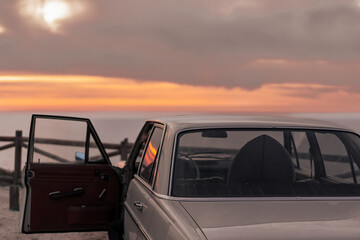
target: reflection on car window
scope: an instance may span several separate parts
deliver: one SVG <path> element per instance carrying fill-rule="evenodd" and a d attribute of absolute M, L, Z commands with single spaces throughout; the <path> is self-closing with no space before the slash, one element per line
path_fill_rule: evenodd
<path fill-rule="evenodd" d="M 302 131 L 303 132 L 291 131 L 294 148 L 297 151 L 292 151 L 291 155 L 295 164 L 297 168 L 308 171 L 313 175 L 313 165 L 310 153 L 310 147 L 308 139 L 306 133 Z"/>
<path fill-rule="evenodd" d="M 354 168 L 354 164 L 351 160 L 344 145 L 341 141 L 335 134 L 331 133 L 316 133 L 316 137 L 321 151 L 326 173 L 327 176 L 345 180 L 351 182 L 356 182 L 356 176 L 354 179 L 353 174 Z"/>
<path fill-rule="evenodd" d="M 142 158 L 146 143 L 148 139 L 150 132 L 152 128 L 151 129 L 150 125 L 148 129 L 143 131 L 141 136 L 140 139 L 138 151 L 136 155 L 135 165 L 135 169 L 134 172 L 136 173 L 138 172 L 138 168 L 140 164 Z"/>
<path fill-rule="evenodd" d="M 140 175 L 142 178 L 148 182 L 151 182 L 153 177 L 154 172 L 155 160 L 156 159 L 161 140 L 162 134 L 162 129 L 157 127 L 155 127 L 147 146 L 144 155 L 143 153 L 142 167 L 141 165 Z"/>
<path fill-rule="evenodd" d="M 263 129 L 257 130 L 231 129 L 208 129 L 206 130 L 186 131 L 178 134 L 173 173 L 172 195 L 190 197 L 217 197 L 282 196 L 360 196 L 360 187 L 357 183 L 355 175 L 359 172 L 360 158 L 359 144 L 353 144 L 354 140 L 359 138 L 356 134 L 341 132 L 342 141 L 336 136 L 341 133 L 320 131 L 282 129 L 272 130 Z M 311 136 L 311 142 L 307 136 Z M 348 152 L 352 153 L 350 158 Z"/>

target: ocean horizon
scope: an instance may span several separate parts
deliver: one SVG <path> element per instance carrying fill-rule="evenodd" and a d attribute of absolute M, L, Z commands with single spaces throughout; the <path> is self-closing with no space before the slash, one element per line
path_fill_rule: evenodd
<path fill-rule="evenodd" d="M 159 118 L 164 116 L 175 115 L 193 114 L 195 113 L 153 112 L 38 112 L 35 114 L 60 115 L 89 118 L 93 124 L 100 138 L 103 143 L 119 143 L 126 138 L 128 138 L 129 142 L 134 142 L 141 128 L 147 119 Z M 274 114 L 277 115 L 283 115 L 299 117 L 316 119 L 328 121 L 342 126 L 355 132 L 360 133 L 360 112 L 353 112 L 351 113 L 288 113 Z M 19 130 L 23 131 L 23 136 L 28 136 L 29 132 L 31 117 L 33 113 L 29 112 L 0 112 L 0 136 L 15 136 L 15 131 Z M 8 170 L 13 170 L 14 166 L 14 147 L 0 152 L 0 168 Z M 25 163 L 27 150 L 23 148 L 22 155 L 22 165 Z M 6 144 L 6 142 L 0 142 L 0 147 Z M 260 113 L 254 113 L 257 115 Z M 269 115 L 269 113 L 264 114 Z"/>

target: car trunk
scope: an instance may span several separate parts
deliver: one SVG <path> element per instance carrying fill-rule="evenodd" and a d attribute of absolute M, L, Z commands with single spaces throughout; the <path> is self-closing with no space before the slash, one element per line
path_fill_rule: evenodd
<path fill-rule="evenodd" d="M 312 239 L 359 239 L 360 233 L 360 201 L 352 200 L 333 200 L 329 201 L 321 200 L 292 200 L 288 201 L 278 200 L 272 200 L 266 201 L 262 200 L 220 201 L 206 202 L 184 201 L 181 203 L 201 228 L 208 239 Z"/>

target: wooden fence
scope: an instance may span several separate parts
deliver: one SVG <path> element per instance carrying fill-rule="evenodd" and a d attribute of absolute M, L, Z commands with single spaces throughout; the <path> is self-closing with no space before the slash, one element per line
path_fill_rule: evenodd
<path fill-rule="evenodd" d="M 22 131 L 17 130 L 14 137 L 12 136 L 8 137 L 0 136 L 0 151 L 8 149 L 13 148 L 15 149 L 14 166 L 14 170 L 12 175 L 0 175 L 0 181 L 5 183 L 10 184 L 9 201 L 9 206 L 11 210 L 19 210 L 19 188 L 21 185 L 21 170 L 22 148 L 28 149 L 28 137 L 23 137 Z M 120 156 L 120 160 L 127 160 L 128 153 L 129 153 L 132 147 L 132 143 L 129 143 L 127 137 L 119 144 L 107 143 L 103 143 L 104 148 L 106 149 L 109 157 Z M 77 141 L 73 141 L 54 139 L 37 139 L 37 142 L 45 143 L 49 144 L 67 146 L 84 146 L 84 142 Z M 57 161 L 61 162 L 64 160 L 60 157 L 46 151 L 41 149 L 36 148 L 34 151 L 45 156 Z M 93 143 L 90 147 L 97 147 Z"/>

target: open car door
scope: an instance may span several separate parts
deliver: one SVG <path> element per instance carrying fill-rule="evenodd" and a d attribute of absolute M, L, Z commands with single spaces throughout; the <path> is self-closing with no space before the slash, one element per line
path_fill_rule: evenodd
<path fill-rule="evenodd" d="M 33 115 L 31 123 L 27 161 L 23 175 L 24 186 L 23 199 L 21 204 L 23 215 L 21 229 L 23 233 L 42 232 L 53 232 L 99 230 L 106 230 L 112 220 L 119 218 L 121 204 L 120 202 L 121 186 L 117 172 L 112 166 L 102 145 L 89 119 L 40 115 Z"/>

